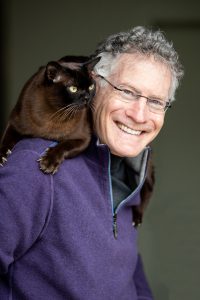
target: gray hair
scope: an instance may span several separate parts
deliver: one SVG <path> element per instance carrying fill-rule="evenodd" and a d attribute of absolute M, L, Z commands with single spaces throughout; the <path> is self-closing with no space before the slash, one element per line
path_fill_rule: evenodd
<path fill-rule="evenodd" d="M 172 42 L 167 41 L 163 33 L 159 30 L 154 31 L 145 27 L 141 26 L 137 26 L 129 31 L 111 35 L 109 37 L 99 44 L 93 56 L 101 56 L 101 60 L 97 64 L 94 69 L 95 73 L 99 74 L 106 77 L 110 75 L 115 67 L 118 60 L 119 56 L 124 53 L 137 53 L 147 57 L 153 55 L 154 58 L 159 60 L 163 63 L 170 69 L 172 76 L 172 82 L 170 90 L 170 99 L 174 100 L 175 96 L 175 92 L 177 88 L 184 73 L 183 68 L 179 60 L 179 57 L 173 46 Z"/>

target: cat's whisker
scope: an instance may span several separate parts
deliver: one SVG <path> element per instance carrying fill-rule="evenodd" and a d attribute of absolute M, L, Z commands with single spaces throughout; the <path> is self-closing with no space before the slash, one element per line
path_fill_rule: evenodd
<path fill-rule="evenodd" d="M 66 110 L 65 111 L 65 115 L 68 115 L 66 113 L 70 112 L 68 113 L 70 114 L 75 110 L 77 105 L 76 104 L 72 104 L 74 105 L 72 106 Z"/>
<path fill-rule="evenodd" d="M 50 118 L 51 119 L 57 118 L 57 114 L 59 117 L 61 113 L 67 109 L 75 105 L 73 104 L 75 103 L 70 103 L 72 104 L 69 104 L 61 108 L 51 115 Z"/>
<path fill-rule="evenodd" d="M 78 105 L 74 104 L 72 105 L 68 108 L 64 110 L 60 116 L 61 117 L 61 121 L 64 121 L 67 117 L 69 121 L 74 114 L 74 110 L 76 110 L 76 106 Z"/>
<path fill-rule="evenodd" d="M 64 111 L 58 116 L 57 121 L 57 122 L 61 123 L 66 120 L 66 111 Z M 69 115 L 70 114 L 69 110 L 67 114 Z"/>
<path fill-rule="evenodd" d="M 66 107 L 62 107 L 62 108 L 58 110 L 50 116 L 50 120 L 51 120 L 57 117 L 62 111 L 66 109 Z"/>
<path fill-rule="evenodd" d="M 77 105 L 75 105 L 73 110 L 71 112 L 70 118 L 73 118 L 79 109 L 79 106 Z"/>
<path fill-rule="evenodd" d="M 74 104 L 70 104 L 64 107 L 58 111 L 56 113 L 54 116 L 55 120 L 58 121 L 62 122 L 66 117 L 65 118 L 66 112 L 67 111 L 70 115 L 71 110 L 73 110 Z"/>
<path fill-rule="evenodd" d="M 94 112 L 95 112 L 95 106 L 93 102 L 92 101 L 89 105 L 90 109 Z"/>
<path fill-rule="evenodd" d="M 77 108 L 75 106 L 72 111 L 71 109 L 71 111 L 69 117 L 69 119 L 73 118 L 76 113 Z"/>

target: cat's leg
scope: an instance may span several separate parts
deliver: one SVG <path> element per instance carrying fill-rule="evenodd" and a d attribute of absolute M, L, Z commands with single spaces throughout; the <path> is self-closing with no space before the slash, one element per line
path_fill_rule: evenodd
<path fill-rule="evenodd" d="M 86 149 L 89 144 L 90 140 L 89 138 L 84 138 L 86 139 L 82 139 L 66 140 L 68 141 L 58 143 L 55 147 L 49 148 L 46 151 L 44 155 L 38 160 L 40 165 L 40 169 L 45 173 L 50 173 L 54 174 L 57 172 L 60 165 L 63 161 L 63 160 L 67 158 L 71 158 L 77 155 Z"/>
<path fill-rule="evenodd" d="M 132 207 L 133 217 L 133 223 L 134 227 L 138 227 L 142 222 L 144 212 L 146 208 L 153 193 L 154 186 L 155 182 L 155 178 L 153 162 L 151 155 L 148 162 L 146 177 L 145 181 L 140 194 L 141 194 L 141 201 L 139 205 L 138 206 L 134 206 Z"/>
<path fill-rule="evenodd" d="M 13 125 L 8 125 L 5 131 L 1 141 L 0 148 L 0 166 L 3 166 L 7 160 L 7 158 L 11 153 L 14 146 L 22 137 L 21 136 L 12 126 Z"/>

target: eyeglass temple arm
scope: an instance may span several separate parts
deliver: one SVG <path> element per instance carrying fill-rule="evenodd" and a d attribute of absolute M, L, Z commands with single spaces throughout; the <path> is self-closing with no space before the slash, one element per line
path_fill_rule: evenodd
<path fill-rule="evenodd" d="M 105 81 L 109 84 L 115 89 L 121 91 L 123 90 L 119 88 L 114 85 L 103 76 L 99 74 L 97 74 L 97 77 L 99 77 Z"/>
<path fill-rule="evenodd" d="M 167 109 L 172 107 L 171 102 L 171 100 L 169 100 L 166 104 L 164 111 L 168 110 Z"/>

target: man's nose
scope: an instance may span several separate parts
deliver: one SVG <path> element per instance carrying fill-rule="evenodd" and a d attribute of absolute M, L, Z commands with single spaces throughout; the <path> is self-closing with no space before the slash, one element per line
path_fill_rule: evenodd
<path fill-rule="evenodd" d="M 129 104 L 129 106 L 126 111 L 126 115 L 130 117 L 135 121 L 139 123 L 143 123 L 147 121 L 148 116 L 148 112 L 149 112 L 147 104 L 145 99 L 141 97 L 136 101 L 134 101 Z"/>

